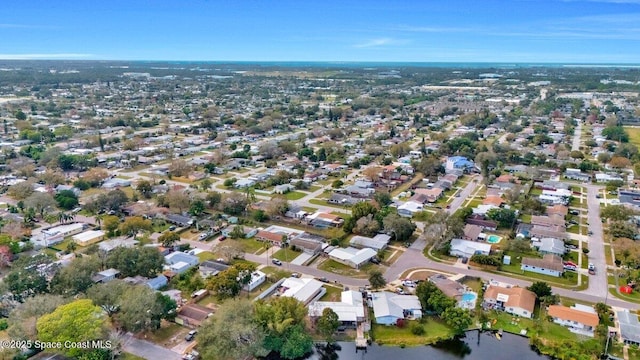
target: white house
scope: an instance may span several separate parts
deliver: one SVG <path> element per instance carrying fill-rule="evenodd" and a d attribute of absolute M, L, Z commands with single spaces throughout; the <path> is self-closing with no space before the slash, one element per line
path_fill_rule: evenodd
<path fill-rule="evenodd" d="M 489 255 L 491 250 L 491 244 L 480 242 L 471 241 L 460 239 L 453 239 L 450 244 L 450 248 L 449 252 L 451 256 L 467 258 L 471 258 L 473 255 L 478 254 Z"/>
<path fill-rule="evenodd" d="M 167 270 L 180 274 L 199 264 L 199 257 L 182 252 L 177 251 L 165 256 L 165 261 L 167 265 Z"/>
<path fill-rule="evenodd" d="M 247 291 L 252 291 L 266 281 L 266 274 L 262 272 L 257 270 L 257 271 L 252 272 L 250 281 L 242 288 Z"/>
<path fill-rule="evenodd" d="M 377 324 L 391 325 L 395 325 L 399 319 L 418 319 L 422 317 L 422 308 L 418 297 L 414 295 L 400 295 L 388 292 L 375 292 L 371 294 L 371 301 L 375 319 Z"/>
<path fill-rule="evenodd" d="M 33 242 L 35 247 L 46 247 L 54 245 L 59 243 L 63 241 L 65 237 L 70 236 L 77 234 L 81 232 L 86 228 L 86 224 L 82 223 L 75 223 L 71 224 L 68 224 L 56 226 L 42 231 L 38 234 L 31 237 L 31 241 Z"/>
<path fill-rule="evenodd" d="M 309 304 L 309 315 L 312 319 L 321 316 L 324 309 L 326 308 L 330 308 L 337 314 L 342 326 L 356 327 L 358 323 L 364 321 L 365 317 L 362 293 L 351 290 L 341 292 L 341 302 L 333 302 L 317 301 Z"/>
<path fill-rule="evenodd" d="M 528 318 L 532 318 L 534 310 L 536 298 L 534 293 L 524 288 L 514 287 L 504 287 L 491 285 L 484 291 L 484 296 L 483 307 L 486 309 L 493 309 Z"/>
<path fill-rule="evenodd" d="M 398 205 L 397 211 L 398 215 L 405 217 L 413 217 L 413 215 L 424 210 L 424 205 L 417 202 L 412 201 L 408 201 L 403 204 L 399 206 Z"/>
<path fill-rule="evenodd" d="M 351 246 L 361 248 L 370 248 L 378 251 L 386 248 L 389 242 L 391 237 L 386 234 L 376 234 L 372 239 L 371 237 L 359 236 L 360 235 L 353 236 L 349 243 Z"/>
<path fill-rule="evenodd" d="M 565 243 L 561 240 L 553 238 L 542 238 L 540 239 L 536 238 L 532 238 L 531 246 L 535 248 L 540 252 L 544 254 L 554 254 L 562 256 L 566 251 Z"/>
<path fill-rule="evenodd" d="M 293 297 L 306 305 L 313 301 L 318 299 L 326 293 L 326 289 L 324 288 L 322 283 L 317 280 L 309 278 L 297 278 L 291 277 L 285 279 L 280 286 L 278 290 L 280 296 Z"/>
<path fill-rule="evenodd" d="M 346 248 L 336 248 L 329 252 L 329 257 L 334 260 L 341 263 L 352 267 L 357 269 L 364 264 L 366 264 L 369 260 L 377 255 L 376 251 L 370 248 L 366 248 L 358 249 L 350 247 Z"/>
<path fill-rule="evenodd" d="M 599 318 L 593 307 L 577 304 L 573 305 L 575 306 L 569 307 L 558 305 L 552 305 L 548 306 L 547 313 L 553 320 L 556 323 L 566 327 L 572 332 L 592 337 L 594 336 L 594 332 L 599 323 Z"/>
<path fill-rule="evenodd" d="M 551 276 L 559 277 L 563 274 L 564 270 L 564 264 L 562 260 L 559 256 L 552 254 L 545 254 L 542 259 L 536 258 L 523 258 L 521 264 L 521 270 L 533 272 Z"/>
<path fill-rule="evenodd" d="M 87 246 L 98 242 L 104 239 L 105 234 L 104 231 L 98 230 L 90 230 L 72 236 L 73 241 L 77 243 L 78 245 L 83 246 Z"/>

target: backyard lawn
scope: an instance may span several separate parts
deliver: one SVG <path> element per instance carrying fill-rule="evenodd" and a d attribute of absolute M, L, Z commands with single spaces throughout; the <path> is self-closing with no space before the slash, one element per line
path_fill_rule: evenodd
<path fill-rule="evenodd" d="M 328 291 L 322 297 L 319 301 L 340 301 L 341 299 L 341 294 L 343 290 L 344 289 L 335 286 L 329 285 L 323 285 L 323 287 Z"/>
<path fill-rule="evenodd" d="M 628 127 L 624 127 L 624 129 L 627 133 L 629 136 L 629 142 L 632 144 L 640 147 L 640 127 L 632 127 L 626 126 Z"/>
<path fill-rule="evenodd" d="M 418 336 L 413 334 L 410 329 L 410 324 L 414 321 L 409 321 L 403 329 L 395 326 L 388 326 L 376 324 L 372 324 L 372 336 L 375 342 L 386 345 L 399 345 L 403 344 L 407 346 L 419 346 L 436 342 L 440 340 L 447 339 L 453 336 L 453 330 L 445 324 L 434 318 L 429 317 L 424 319 L 421 323 L 425 330 L 425 334 Z"/>
<path fill-rule="evenodd" d="M 294 191 L 290 191 L 285 194 L 286 199 L 289 200 L 298 200 L 302 198 L 307 195 L 307 194 L 300 192 Z"/>

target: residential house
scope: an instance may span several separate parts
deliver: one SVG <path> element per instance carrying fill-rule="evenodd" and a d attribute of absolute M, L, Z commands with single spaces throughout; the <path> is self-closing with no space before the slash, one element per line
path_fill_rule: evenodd
<path fill-rule="evenodd" d="M 303 232 L 299 230 L 289 228 L 275 225 L 273 225 L 258 231 L 255 235 L 255 239 L 261 241 L 266 241 L 278 246 L 282 246 L 283 242 L 287 242 L 292 239 L 303 234 Z"/>
<path fill-rule="evenodd" d="M 289 240 L 290 246 L 294 246 L 299 249 L 303 250 L 303 252 L 313 255 L 322 252 L 322 247 L 324 243 L 324 238 L 307 233 L 303 233 Z"/>
<path fill-rule="evenodd" d="M 107 180 L 103 183 L 101 187 L 107 189 L 113 189 L 123 187 L 127 187 L 131 186 L 132 182 L 129 180 L 117 178 L 112 178 Z"/>
<path fill-rule="evenodd" d="M 455 169 L 460 169 L 466 172 L 471 172 L 474 170 L 475 166 L 474 162 L 462 156 L 452 156 L 446 159 L 445 166 L 445 171 L 448 172 Z"/>
<path fill-rule="evenodd" d="M 585 182 L 590 182 L 591 180 L 591 175 L 584 173 L 579 169 L 571 168 L 567 168 L 564 174 L 564 178 Z"/>
<path fill-rule="evenodd" d="M 87 225 L 83 223 L 74 223 L 70 224 L 59 225 L 42 231 L 38 234 L 31 237 L 31 240 L 36 248 L 44 247 L 48 247 L 59 243 L 63 241 L 65 237 L 72 236 L 76 234 L 80 233 L 85 229 Z"/>
<path fill-rule="evenodd" d="M 312 320 L 316 320 L 322 315 L 324 308 L 330 308 L 337 314 L 341 326 L 349 328 L 356 328 L 357 324 L 365 320 L 364 303 L 362 293 L 351 290 L 341 292 L 341 301 L 335 302 L 317 301 L 309 304 L 309 316 Z"/>
<path fill-rule="evenodd" d="M 329 252 L 328 256 L 332 259 L 343 264 L 350 266 L 357 269 L 368 262 L 377 255 L 376 251 L 370 248 L 366 248 L 358 249 L 350 247 L 346 248 L 335 248 Z"/>
<path fill-rule="evenodd" d="M 530 258 L 526 257 L 522 259 L 521 266 L 521 270 L 533 272 L 551 276 L 559 277 L 563 274 L 564 270 L 564 264 L 561 257 L 553 254 L 545 254 L 542 259 L 536 258 Z"/>
<path fill-rule="evenodd" d="M 538 238 L 553 238 L 561 240 L 565 240 L 567 237 L 566 231 L 560 231 L 553 228 L 545 227 L 537 225 L 533 225 L 528 231 L 528 236 Z"/>
<path fill-rule="evenodd" d="M 256 181 L 252 179 L 248 178 L 241 178 L 237 180 L 233 185 L 236 189 L 241 189 L 251 187 L 255 185 L 256 183 Z"/>
<path fill-rule="evenodd" d="M 485 205 L 489 205 L 493 207 L 491 208 L 497 208 L 501 207 L 504 202 L 504 200 L 499 196 L 489 196 L 489 195 L 483 200 L 482 204 Z"/>
<path fill-rule="evenodd" d="M 258 287 L 266 281 L 266 274 L 258 270 L 255 271 L 251 273 L 251 277 L 248 283 L 247 284 L 243 286 L 243 290 L 251 292 Z"/>
<path fill-rule="evenodd" d="M 179 308 L 175 322 L 181 325 L 186 326 L 191 328 L 195 328 L 201 325 L 201 323 L 213 314 L 213 309 L 200 305 L 194 303 L 190 304 L 187 304 Z"/>
<path fill-rule="evenodd" d="M 618 197 L 620 204 L 626 204 L 635 206 L 640 207 L 640 190 L 625 189 L 621 189 L 619 190 L 618 191 Z"/>
<path fill-rule="evenodd" d="M 615 181 L 624 182 L 624 180 L 621 176 L 617 174 L 601 173 L 597 173 L 596 172 L 595 177 L 597 183 L 606 183 L 611 181 Z"/>
<path fill-rule="evenodd" d="M 506 312 L 515 315 L 528 318 L 532 318 L 535 306 L 536 296 L 534 293 L 524 288 L 516 287 L 507 288 L 498 286 L 491 285 L 485 290 L 484 294 L 483 307 L 486 309 L 493 309 Z"/>
<path fill-rule="evenodd" d="M 139 241 L 132 239 L 121 237 L 120 238 L 116 238 L 109 240 L 104 241 L 98 244 L 100 250 L 108 253 L 114 249 L 120 247 L 125 247 L 130 248 L 136 246 L 139 242 Z"/>
<path fill-rule="evenodd" d="M 115 279 L 116 279 L 120 272 L 119 270 L 112 268 L 110 268 L 96 273 L 92 278 L 93 282 L 96 283 L 106 283 Z"/>
<path fill-rule="evenodd" d="M 367 198 L 371 196 L 375 193 L 375 189 L 371 187 L 362 187 L 355 184 L 354 185 L 350 185 L 345 187 L 344 190 L 350 195 L 363 198 Z"/>
<path fill-rule="evenodd" d="M 388 234 L 377 234 L 373 237 L 367 237 L 358 235 L 354 235 L 350 241 L 350 246 L 357 248 L 369 248 L 373 249 L 377 251 L 385 249 L 388 245 L 391 238 Z"/>
<path fill-rule="evenodd" d="M 148 280 L 147 280 L 145 284 L 149 287 L 154 290 L 158 290 L 168 285 L 168 281 L 169 281 L 167 277 L 161 274 L 156 277 Z"/>
<path fill-rule="evenodd" d="M 283 184 L 279 185 L 276 185 L 274 188 L 274 193 L 279 194 L 284 194 L 295 190 L 295 186 L 294 186 L 290 184 Z"/>
<path fill-rule="evenodd" d="M 424 210 L 424 206 L 423 204 L 412 201 L 408 201 L 403 204 L 399 206 L 398 205 L 397 211 L 398 215 L 411 218 L 415 214 Z"/>
<path fill-rule="evenodd" d="M 182 227 L 186 227 L 190 226 L 195 222 L 192 218 L 185 216 L 177 214 L 168 214 L 166 215 L 166 219 L 169 223 Z"/>
<path fill-rule="evenodd" d="M 318 211 L 313 214 L 305 216 L 305 221 L 310 225 L 315 227 L 324 229 L 332 227 L 339 227 L 343 225 L 344 219 L 339 216 L 321 211 Z"/>
<path fill-rule="evenodd" d="M 229 238 L 235 229 L 235 228 L 239 226 L 241 228 L 244 235 L 244 238 L 250 238 L 254 236 L 258 233 L 258 229 L 246 226 L 240 225 L 229 225 L 221 230 L 221 234 Z"/>
<path fill-rule="evenodd" d="M 208 260 L 201 263 L 199 267 L 199 271 L 202 277 L 206 278 L 210 276 L 215 276 L 219 273 L 229 268 L 229 265 L 216 261 Z"/>
<path fill-rule="evenodd" d="M 420 202 L 413 198 L 418 195 L 422 195 L 426 197 L 426 201 L 422 201 L 423 205 L 425 202 L 434 203 L 443 196 L 444 192 L 445 191 L 441 188 L 437 187 L 433 187 L 431 188 L 423 189 L 425 188 L 416 189 L 415 192 L 415 196 L 410 199 L 411 201 Z"/>
<path fill-rule="evenodd" d="M 322 283 L 317 280 L 310 278 L 299 278 L 289 277 L 283 281 L 278 289 L 279 296 L 292 297 L 306 305 L 322 297 L 326 293 L 326 289 L 324 288 Z"/>
<path fill-rule="evenodd" d="M 344 206 L 351 206 L 363 201 L 365 201 L 365 199 L 361 198 L 357 198 L 349 195 L 341 194 L 337 194 L 335 193 L 330 195 L 330 198 L 326 201 L 331 204 L 336 204 Z"/>
<path fill-rule="evenodd" d="M 562 231 L 565 227 L 565 222 L 563 217 L 542 216 L 532 215 L 530 223 L 535 226 L 536 225 L 546 227 L 556 231 Z"/>
<path fill-rule="evenodd" d="M 456 281 L 454 281 L 445 276 L 441 274 L 435 274 L 427 279 L 432 283 L 447 296 L 453 298 L 457 301 L 460 301 L 465 291 L 465 286 Z"/>
<path fill-rule="evenodd" d="M 573 305 L 575 306 L 569 307 L 561 305 L 549 305 L 547 309 L 547 315 L 551 317 L 555 323 L 559 324 L 568 328 L 572 332 L 583 335 L 594 337 L 594 332 L 599 323 L 599 318 L 597 313 L 593 307 L 577 304 Z"/>
<path fill-rule="evenodd" d="M 176 274 L 181 274 L 193 267 L 199 264 L 199 257 L 183 252 L 177 251 L 165 256 L 165 261 L 168 266 L 166 266 L 166 269 Z"/>
<path fill-rule="evenodd" d="M 486 218 L 482 215 L 477 214 L 473 215 L 472 215 L 466 219 L 465 220 L 466 223 L 480 226 L 485 230 L 491 231 L 495 231 L 497 228 L 497 222 L 494 221 Z"/>
<path fill-rule="evenodd" d="M 104 231 L 98 230 L 90 230 L 72 236 L 72 240 L 77 244 L 84 247 L 98 242 L 103 240 L 105 235 Z"/>
<path fill-rule="evenodd" d="M 405 319 L 418 319 L 422 318 L 422 307 L 417 296 L 413 295 L 400 295 L 388 292 L 373 292 L 371 295 L 371 302 L 373 309 L 376 324 L 393 325 L 397 324 L 398 320 Z"/>
<path fill-rule="evenodd" d="M 568 207 L 564 205 L 560 204 L 555 204 L 557 205 L 550 206 L 546 208 L 546 214 L 551 217 L 551 216 L 555 216 L 556 218 L 560 218 L 564 219 L 567 216 L 568 212 Z"/>
<path fill-rule="evenodd" d="M 463 239 L 465 240 L 476 241 L 480 239 L 480 234 L 482 233 L 483 229 L 481 226 L 477 225 L 470 224 L 466 224 L 463 231 Z"/>
<path fill-rule="evenodd" d="M 464 258 L 471 258 L 473 255 L 478 254 L 489 255 L 491 250 L 491 244 L 484 243 L 459 239 L 453 239 L 450 243 L 450 247 L 449 254 L 452 256 Z"/>
<path fill-rule="evenodd" d="M 566 252 L 566 248 L 564 242 L 561 240 L 553 238 L 533 238 L 531 244 L 532 247 L 537 249 L 540 252 L 544 254 L 554 254 L 559 256 L 563 256 Z"/>
<path fill-rule="evenodd" d="M 620 337 L 623 343 L 629 345 L 633 345 L 640 346 L 640 322 L 637 314 L 629 312 L 630 311 L 626 309 L 615 312 L 617 317 L 620 330 Z"/>

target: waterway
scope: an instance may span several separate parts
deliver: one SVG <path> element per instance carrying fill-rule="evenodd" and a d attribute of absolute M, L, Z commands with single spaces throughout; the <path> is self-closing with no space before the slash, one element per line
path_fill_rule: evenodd
<path fill-rule="evenodd" d="M 436 345 L 404 348 L 388 346 L 379 346 L 375 344 L 369 346 L 366 352 L 361 350 L 356 353 L 354 342 L 338 342 L 340 349 L 332 352 L 318 349 L 307 360 L 386 360 L 392 359 L 405 360 L 458 360 L 462 359 L 467 360 L 546 360 L 550 358 L 539 354 L 531 349 L 528 338 L 506 333 L 502 336 L 501 340 L 496 339 L 495 335 L 489 332 L 480 333 L 476 331 L 470 331 L 462 338 L 443 342 Z"/>

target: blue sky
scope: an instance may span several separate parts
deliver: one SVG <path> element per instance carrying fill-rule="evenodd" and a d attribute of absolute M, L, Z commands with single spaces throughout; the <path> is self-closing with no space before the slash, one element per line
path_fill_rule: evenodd
<path fill-rule="evenodd" d="M 214 0 L 2 0 L 0 15 L 0 59 L 173 60 L 246 61 L 407 61 L 430 62 L 550 62 L 588 63 L 640 63 L 640 0 L 414 0 L 410 1 L 344 0 L 282 0 L 278 1 Z"/>

